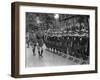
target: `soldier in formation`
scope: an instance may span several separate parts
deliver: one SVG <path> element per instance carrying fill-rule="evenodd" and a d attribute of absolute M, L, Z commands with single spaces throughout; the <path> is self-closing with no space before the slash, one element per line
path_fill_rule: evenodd
<path fill-rule="evenodd" d="M 75 57 L 85 59 L 87 55 L 88 57 L 89 55 L 89 38 L 87 36 L 77 35 L 78 36 L 74 35 L 69 34 L 71 35 L 69 35 L 67 34 L 59 36 L 60 35 L 53 35 L 52 33 L 52 36 L 48 35 L 46 35 L 46 38 L 45 43 L 47 47 L 48 48 L 54 51 L 53 52 L 57 51 L 56 52 L 56 53 L 60 52 L 64 52 L 62 53 L 68 54 Z"/>

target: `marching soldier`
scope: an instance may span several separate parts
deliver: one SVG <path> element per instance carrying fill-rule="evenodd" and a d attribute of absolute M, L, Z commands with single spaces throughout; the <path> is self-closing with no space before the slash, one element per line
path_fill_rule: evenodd
<path fill-rule="evenodd" d="M 37 41 L 35 32 L 32 31 L 31 35 L 30 33 L 30 45 L 32 46 L 32 50 L 34 57 L 36 55 L 35 52 Z"/>
<path fill-rule="evenodd" d="M 38 43 L 37 48 L 38 46 L 38 52 L 39 56 L 42 56 L 43 52 L 43 44 L 44 44 L 43 40 L 43 36 L 44 36 L 42 31 L 39 27 L 39 29 L 36 33 L 37 43 Z"/>

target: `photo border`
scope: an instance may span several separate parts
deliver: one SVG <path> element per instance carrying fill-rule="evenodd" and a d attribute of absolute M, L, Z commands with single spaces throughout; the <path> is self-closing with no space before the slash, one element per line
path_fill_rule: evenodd
<path fill-rule="evenodd" d="M 97 16 L 97 11 L 98 13 L 97 8 L 96 6 L 88 6 L 74 5 L 70 5 L 54 4 L 39 3 L 19 2 L 13 2 L 11 5 L 11 76 L 17 78 L 29 77 L 33 77 L 48 76 L 52 76 L 65 75 L 80 74 L 93 73 L 97 73 L 98 69 L 97 71 L 97 55 L 98 57 L 97 52 L 97 48 L 98 50 L 97 43 L 98 45 L 97 40 L 97 35 L 98 37 L 97 32 L 97 23 L 98 25 Z M 94 10 L 95 12 L 95 70 L 83 71 L 67 72 L 59 72 L 59 73 L 57 72 L 51 73 L 35 74 L 25 74 L 21 75 L 19 74 L 20 70 L 19 64 L 20 60 L 18 59 L 20 59 L 19 52 L 20 48 L 19 50 L 19 44 L 20 46 L 19 42 L 20 38 L 19 40 L 20 31 L 19 28 L 20 30 L 19 26 L 20 22 L 19 21 L 19 15 L 20 17 L 19 10 L 20 6 L 34 6 L 47 7 L 51 7 L 64 8 L 68 8 L 79 9 L 83 9 Z"/>

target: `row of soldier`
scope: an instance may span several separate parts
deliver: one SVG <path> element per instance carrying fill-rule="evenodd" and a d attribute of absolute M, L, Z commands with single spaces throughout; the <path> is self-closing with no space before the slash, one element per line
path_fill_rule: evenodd
<path fill-rule="evenodd" d="M 77 36 L 69 35 L 60 35 L 62 36 L 53 35 L 51 36 L 46 34 L 44 37 L 44 42 L 47 48 L 53 50 L 54 53 L 62 52 L 66 54 L 68 54 L 72 56 L 74 56 L 78 58 L 81 58 L 85 60 L 88 58 L 89 54 L 89 37 L 85 36 L 80 36 L 82 35 Z"/>

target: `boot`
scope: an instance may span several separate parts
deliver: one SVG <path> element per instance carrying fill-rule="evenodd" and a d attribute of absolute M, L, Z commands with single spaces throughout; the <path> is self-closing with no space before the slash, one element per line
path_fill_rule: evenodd
<path fill-rule="evenodd" d="M 37 55 L 35 53 L 35 49 L 33 47 L 32 51 L 33 49 L 33 56 Z"/>
<path fill-rule="evenodd" d="M 39 56 L 41 56 L 40 51 L 38 51 Z"/>
<path fill-rule="evenodd" d="M 41 57 L 43 53 L 43 50 L 41 50 Z"/>

